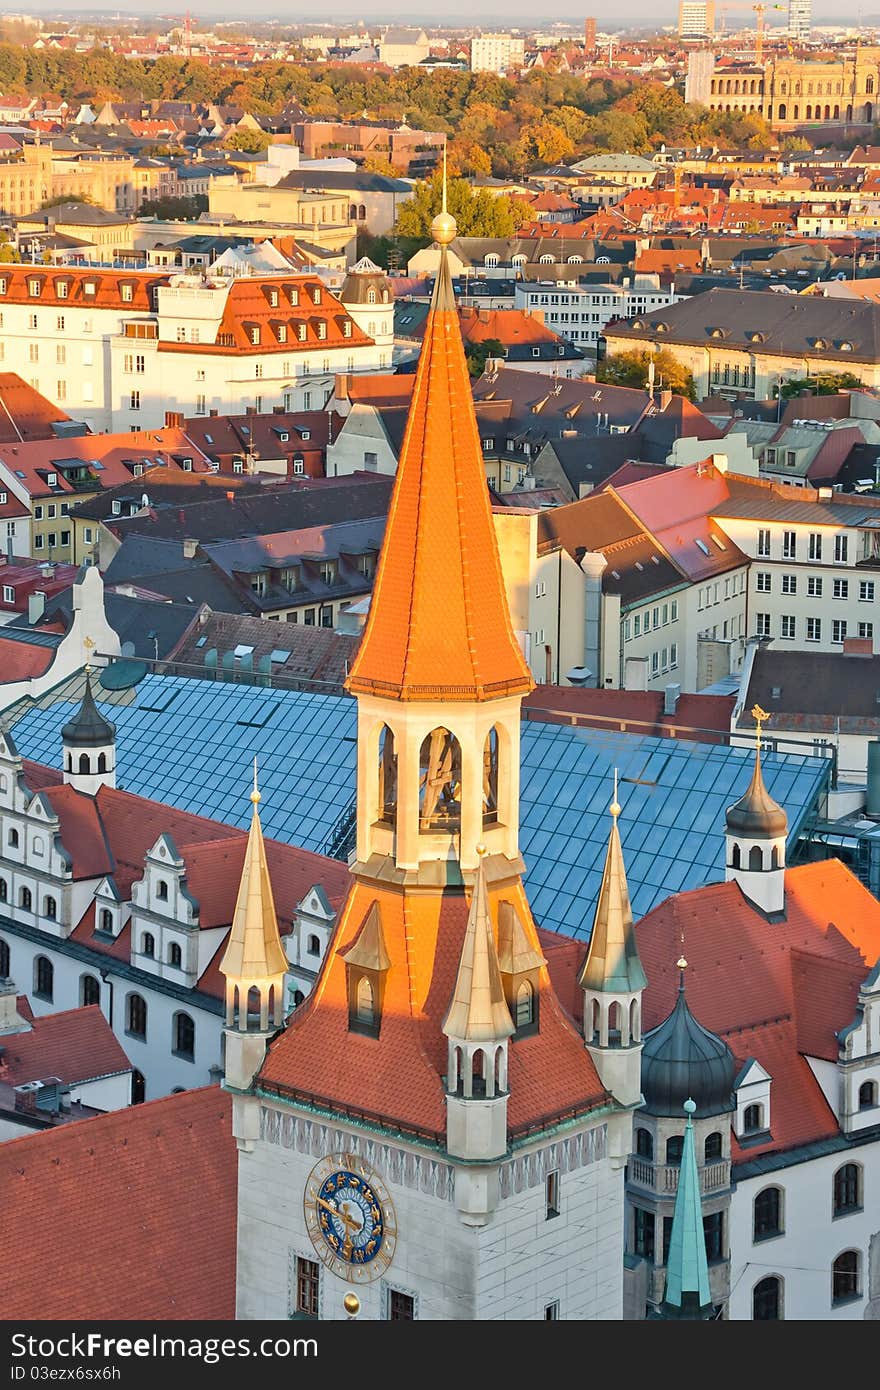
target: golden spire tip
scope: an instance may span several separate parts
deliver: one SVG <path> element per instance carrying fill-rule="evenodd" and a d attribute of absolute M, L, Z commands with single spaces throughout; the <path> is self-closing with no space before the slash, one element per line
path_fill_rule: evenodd
<path fill-rule="evenodd" d="M 614 769 L 614 793 L 613 800 L 609 808 L 610 813 L 615 819 L 621 814 L 621 807 L 618 798 L 618 768 Z"/>
<path fill-rule="evenodd" d="M 677 968 L 682 971 L 686 969 L 689 964 L 683 955 L 679 957 L 676 963 Z"/>
<path fill-rule="evenodd" d="M 480 859 L 482 859 L 486 855 L 487 851 L 487 846 L 483 842 L 479 842 L 476 847 L 476 852 Z"/>
<path fill-rule="evenodd" d="M 250 795 L 250 799 L 254 806 L 257 806 L 261 799 L 261 795 L 258 788 L 257 769 L 257 759 L 255 755 L 254 760 L 253 789 Z"/>
<path fill-rule="evenodd" d="M 433 220 L 431 226 L 431 234 L 434 242 L 442 247 L 448 246 L 455 238 L 457 234 L 457 225 L 455 219 L 447 210 L 447 189 L 446 150 L 444 145 L 443 164 L 442 193 L 442 202 L 441 211 Z"/>

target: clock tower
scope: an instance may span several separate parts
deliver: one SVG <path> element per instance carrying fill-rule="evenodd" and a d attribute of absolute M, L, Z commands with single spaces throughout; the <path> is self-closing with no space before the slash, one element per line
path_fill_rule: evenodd
<path fill-rule="evenodd" d="M 623 1158 L 630 1148 L 630 1110 L 604 1085 L 576 1018 L 578 957 L 536 928 L 525 893 L 518 837 L 520 704 L 533 685 L 510 622 L 446 249 L 456 226 L 444 208 L 431 229 L 442 250 L 367 625 L 346 686 L 358 703 L 357 841 L 350 867 L 350 887 L 313 992 L 271 1041 L 253 1082 L 232 1089 L 240 1145 L 237 1304 L 239 1318 L 346 1318 L 345 1296 L 355 1290 L 366 1318 L 489 1319 L 614 1319 L 622 1316 Z"/>

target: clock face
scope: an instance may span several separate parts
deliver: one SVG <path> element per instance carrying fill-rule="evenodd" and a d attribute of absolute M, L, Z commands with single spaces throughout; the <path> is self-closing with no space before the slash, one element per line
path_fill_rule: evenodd
<path fill-rule="evenodd" d="M 328 1268 L 345 1280 L 366 1282 L 382 1274 L 389 1266 L 394 1254 L 397 1235 L 395 1210 L 390 1196 L 379 1178 L 360 1158 L 350 1153 L 328 1155 L 317 1164 L 307 1179 L 304 1201 L 305 1218 L 310 1237 L 320 1258 Z"/>

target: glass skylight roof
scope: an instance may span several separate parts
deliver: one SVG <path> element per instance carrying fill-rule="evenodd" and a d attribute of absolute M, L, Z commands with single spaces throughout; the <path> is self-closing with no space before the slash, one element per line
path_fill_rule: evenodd
<path fill-rule="evenodd" d="M 614 767 L 620 771 L 620 826 L 633 911 L 637 919 L 671 893 L 724 877 L 724 812 L 747 788 L 752 768 L 752 750 L 527 721 L 522 726 L 521 848 L 527 867 L 526 889 L 538 924 L 586 939 L 590 932 L 607 844 Z M 253 757 L 258 756 L 264 834 L 320 853 L 353 806 L 356 761 L 356 704 L 347 698 L 148 673 L 135 689 L 96 691 L 103 712 L 117 724 L 117 785 L 129 791 L 246 828 L 249 821 Z M 2 716 L 22 756 L 60 767 L 61 728 L 77 708 L 84 684 L 79 675 L 35 701 L 22 701 Z M 791 844 L 828 781 L 829 760 L 808 755 L 766 754 L 762 763 L 768 789 L 788 812 Z"/>

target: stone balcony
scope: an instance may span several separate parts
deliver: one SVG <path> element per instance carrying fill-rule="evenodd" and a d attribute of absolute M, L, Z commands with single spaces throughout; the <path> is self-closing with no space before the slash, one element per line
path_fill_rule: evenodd
<path fill-rule="evenodd" d="M 680 1169 L 678 1165 L 658 1163 L 637 1155 L 630 1155 L 627 1167 L 627 1180 L 630 1187 L 639 1188 L 659 1196 L 674 1196 L 678 1185 Z M 698 1167 L 701 1193 L 705 1196 L 723 1191 L 730 1186 L 730 1159 L 718 1159 Z"/>

